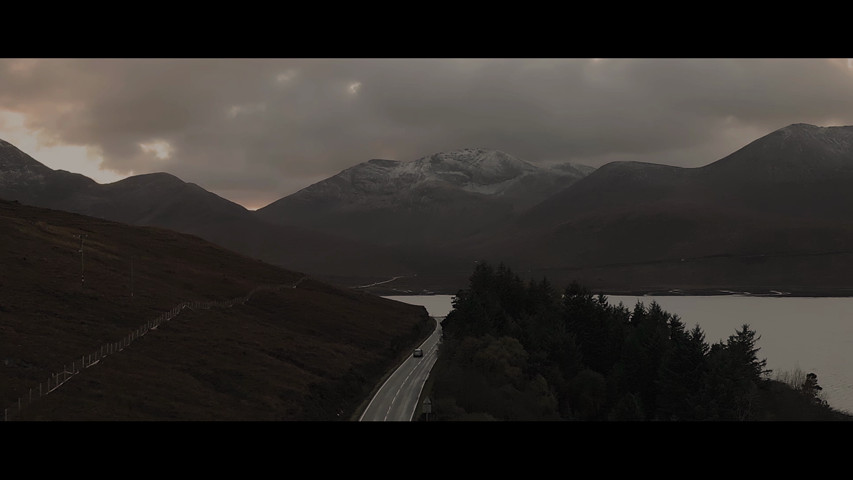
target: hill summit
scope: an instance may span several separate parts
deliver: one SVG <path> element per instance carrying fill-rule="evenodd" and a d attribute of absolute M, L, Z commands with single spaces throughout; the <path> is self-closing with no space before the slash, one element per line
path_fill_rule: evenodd
<path fill-rule="evenodd" d="M 840 126 L 824 127 L 799 123 L 786 126 L 754 141 L 735 152 L 703 168 L 708 174 L 723 177 L 727 176 L 743 180 L 782 183 L 800 183 L 826 179 L 840 174 L 847 176 L 853 175 L 853 126 Z"/>

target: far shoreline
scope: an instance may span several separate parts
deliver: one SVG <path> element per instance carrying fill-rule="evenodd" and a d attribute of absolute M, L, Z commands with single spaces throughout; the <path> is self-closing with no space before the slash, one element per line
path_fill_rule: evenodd
<path fill-rule="evenodd" d="M 764 289 L 754 288 L 750 289 L 732 288 L 723 289 L 718 288 L 684 289 L 673 288 L 669 289 L 602 289 L 588 288 L 593 295 L 618 296 L 654 297 L 673 296 L 732 296 L 774 298 L 853 298 L 853 288 L 849 289 L 781 289 L 777 287 L 773 289 Z M 359 288 L 359 289 L 378 296 L 422 296 L 445 295 L 456 295 L 461 289 L 436 288 L 431 290 L 399 289 L 384 287 Z"/>
<path fill-rule="evenodd" d="M 578 283 L 594 295 L 635 296 L 733 296 L 787 298 L 846 298 L 853 297 L 853 286 L 763 285 L 724 285 L 718 284 L 681 286 L 670 284 L 660 284 L 629 286 L 608 285 L 603 282 L 592 282 L 588 285 L 579 279 Z M 324 278 L 331 283 L 380 296 L 410 296 L 455 295 L 461 290 L 468 288 L 468 277 L 463 274 L 438 277 L 434 276 L 410 274 L 391 277 L 356 278 L 350 277 Z M 556 290 L 561 292 L 572 283 L 558 284 L 556 280 L 550 280 Z"/>

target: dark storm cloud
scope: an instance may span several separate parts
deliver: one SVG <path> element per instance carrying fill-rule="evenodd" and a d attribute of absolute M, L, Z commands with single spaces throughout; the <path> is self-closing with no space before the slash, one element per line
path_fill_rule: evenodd
<path fill-rule="evenodd" d="M 264 204 L 370 158 L 414 159 L 440 151 L 469 147 L 494 148 L 531 162 L 572 161 L 597 166 L 612 160 L 638 160 L 696 167 L 717 160 L 759 136 L 792 123 L 853 124 L 853 76 L 846 60 L 804 59 L 124 59 L 9 59 L 0 61 L 0 109 L 24 114 L 27 126 L 46 142 L 90 146 L 103 153 L 103 167 L 120 172 L 167 171 L 239 202 L 254 196 Z"/>

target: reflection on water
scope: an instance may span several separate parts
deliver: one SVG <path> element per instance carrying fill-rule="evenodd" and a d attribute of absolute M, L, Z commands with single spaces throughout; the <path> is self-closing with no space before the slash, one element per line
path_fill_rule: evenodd
<path fill-rule="evenodd" d="M 815 298 L 733 296 L 608 296 L 608 301 L 615 305 L 621 303 L 630 309 L 639 301 L 648 306 L 655 300 L 666 312 L 678 315 L 689 329 L 698 324 L 703 331 L 709 345 L 726 339 L 747 323 L 760 337 L 756 345 L 759 349 L 758 358 L 767 360 L 767 367 L 775 373 L 800 371 L 804 373 L 815 372 L 825 398 L 833 408 L 853 414 L 853 298 Z M 431 316 L 446 316 L 451 310 L 452 295 L 433 295 L 429 296 L 392 296 L 386 297 L 406 303 L 424 306 Z"/>

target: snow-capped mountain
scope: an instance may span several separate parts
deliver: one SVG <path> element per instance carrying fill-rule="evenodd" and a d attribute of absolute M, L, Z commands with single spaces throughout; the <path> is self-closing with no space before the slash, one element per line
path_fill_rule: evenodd
<path fill-rule="evenodd" d="M 440 238 L 464 236 L 531 206 L 585 176 L 585 170 L 569 164 L 541 168 L 500 151 L 480 149 L 463 149 L 457 151 L 437 153 L 411 161 L 403 161 L 376 159 L 361 163 L 258 210 L 256 214 L 267 221 L 306 226 L 349 237 L 379 242 L 383 244 L 430 243 Z"/>
<path fill-rule="evenodd" d="M 500 195 L 523 177 L 540 173 L 541 169 L 529 163 L 517 159 L 503 152 L 478 149 L 464 149 L 453 152 L 439 153 L 410 162 L 385 163 L 389 168 L 384 176 L 390 181 L 385 184 L 392 184 L 396 187 L 413 188 L 427 184 L 445 184 L 468 192 L 489 195 Z"/>

